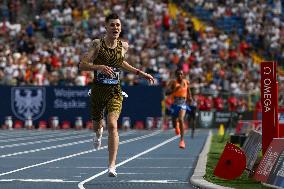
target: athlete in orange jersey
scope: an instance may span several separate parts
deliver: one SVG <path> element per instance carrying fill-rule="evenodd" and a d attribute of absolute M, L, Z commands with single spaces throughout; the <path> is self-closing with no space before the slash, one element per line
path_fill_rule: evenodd
<path fill-rule="evenodd" d="M 192 102 L 192 98 L 189 86 L 189 81 L 185 79 L 184 78 L 184 74 L 182 70 L 181 69 L 177 69 L 175 75 L 176 73 L 176 79 L 171 81 L 167 87 L 166 91 L 166 95 L 170 95 L 172 96 L 174 100 L 170 110 L 172 114 L 174 127 L 177 128 L 177 122 L 179 123 L 180 131 L 180 140 L 179 147 L 184 149 L 185 148 L 184 135 L 184 119 L 186 112 L 186 111 L 190 111 L 188 104 Z"/>

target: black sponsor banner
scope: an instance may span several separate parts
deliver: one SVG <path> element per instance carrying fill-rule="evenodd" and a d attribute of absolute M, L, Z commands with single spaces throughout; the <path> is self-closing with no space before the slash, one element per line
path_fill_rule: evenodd
<path fill-rule="evenodd" d="M 238 119 L 238 115 L 236 112 L 222 111 L 215 111 L 217 112 L 211 111 L 199 111 L 199 126 L 205 128 L 214 127 L 218 127 L 222 124 L 227 128 L 228 128 L 230 123 L 233 127 L 237 124 L 234 122 L 238 121 L 235 119 Z"/>
<path fill-rule="evenodd" d="M 221 125 L 222 123 L 224 126 L 228 126 L 227 125 L 231 118 L 232 115 L 233 117 L 232 112 L 226 111 L 217 111 L 215 112 L 214 121 L 214 127 L 217 127 Z"/>

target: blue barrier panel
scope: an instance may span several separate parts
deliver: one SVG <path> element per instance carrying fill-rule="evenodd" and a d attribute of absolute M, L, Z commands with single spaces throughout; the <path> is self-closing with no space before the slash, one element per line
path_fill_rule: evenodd
<path fill-rule="evenodd" d="M 129 117 L 131 118 L 131 122 L 134 123 L 139 120 L 145 122 L 147 117 L 161 117 L 162 108 L 161 106 L 161 102 L 163 98 L 162 91 L 162 87 L 156 86 L 144 86 L 140 85 L 142 86 L 124 86 L 122 89 L 128 94 L 128 98 L 124 98 L 123 107 L 119 122 L 120 124 L 121 122 L 121 118 L 124 117 Z"/>
<path fill-rule="evenodd" d="M 44 120 L 48 121 L 51 116 L 58 116 L 60 121 L 67 120 L 73 124 L 77 116 L 81 116 L 84 122 L 90 119 L 90 99 L 88 95 L 89 87 L 55 87 L 47 86 L 49 87 L 20 86 L 14 87 L 4 86 L 0 86 L 1 101 L 0 102 L 0 120 L 2 125 L 6 116 L 12 116 L 14 120 L 24 120 L 30 116 L 36 124 L 40 120 Z M 154 86 L 127 86 L 122 89 L 127 93 L 129 97 L 124 99 L 123 105 L 123 109 L 121 117 L 127 116 L 134 120 L 145 120 L 147 116 L 160 117 L 161 115 L 162 88 Z"/>

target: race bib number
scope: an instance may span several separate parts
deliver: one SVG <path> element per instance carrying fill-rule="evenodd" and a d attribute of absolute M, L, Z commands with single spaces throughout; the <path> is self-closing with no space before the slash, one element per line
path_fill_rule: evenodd
<path fill-rule="evenodd" d="M 113 72 L 114 72 L 114 76 L 110 76 L 105 74 L 100 71 L 97 71 L 97 76 L 96 74 L 97 81 L 98 83 L 107 84 L 117 84 L 119 83 L 119 79 L 120 71 L 118 68 L 112 68 Z"/>

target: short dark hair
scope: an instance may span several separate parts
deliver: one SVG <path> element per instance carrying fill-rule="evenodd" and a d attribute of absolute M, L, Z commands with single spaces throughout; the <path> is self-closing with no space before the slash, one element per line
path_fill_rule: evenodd
<path fill-rule="evenodd" d="M 106 23 L 110 21 L 108 20 L 115 19 L 119 19 L 119 16 L 115 13 L 110 13 L 110 14 L 106 16 L 105 21 Z"/>

